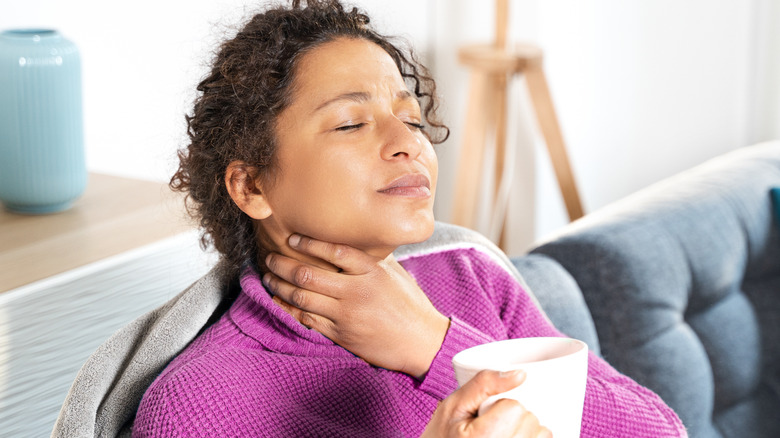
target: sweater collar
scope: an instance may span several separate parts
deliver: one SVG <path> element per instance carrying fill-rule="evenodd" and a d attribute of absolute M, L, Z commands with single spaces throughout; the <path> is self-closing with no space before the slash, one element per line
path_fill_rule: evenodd
<path fill-rule="evenodd" d="M 265 289 L 257 272 L 253 267 L 246 267 L 240 277 L 241 293 L 229 310 L 229 316 L 238 327 L 247 335 L 258 341 L 269 350 L 285 354 L 300 356 L 355 357 L 347 350 L 342 348 L 320 333 L 304 326 L 293 317 L 272 301 L 271 294 Z"/>

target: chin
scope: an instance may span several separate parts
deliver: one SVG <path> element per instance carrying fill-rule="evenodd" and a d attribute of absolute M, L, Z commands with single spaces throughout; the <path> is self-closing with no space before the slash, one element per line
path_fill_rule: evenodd
<path fill-rule="evenodd" d="M 435 226 L 435 222 L 432 213 L 405 218 L 404 220 L 367 222 L 360 226 L 354 226 L 347 230 L 343 230 L 342 239 L 333 239 L 332 241 L 346 244 L 383 257 L 392 252 L 398 247 L 409 244 L 423 242 L 432 236 Z"/>
<path fill-rule="evenodd" d="M 430 238 L 434 231 L 435 223 L 433 216 L 432 215 L 428 218 L 420 219 L 401 224 L 397 231 L 398 242 L 397 246 L 422 242 Z"/>

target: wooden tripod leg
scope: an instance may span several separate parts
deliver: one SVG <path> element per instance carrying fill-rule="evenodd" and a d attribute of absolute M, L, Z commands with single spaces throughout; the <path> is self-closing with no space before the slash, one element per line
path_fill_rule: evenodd
<path fill-rule="evenodd" d="M 541 131 L 545 139 L 552 163 L 570 220 L 573 221 L 583 216 L 584 212 L 574 178 L 548 87 L 541 63 L 532 63 L 524 70 L 530 95 L 539 123 Z"/>
<path fill-rule="evenodd" d="M 493 199 L 492 205 L 494 215 L 498 210 L 499 203 L 503 201 L 499 197 L 501 187 L 505 177 L 504 173 L 507 142 L 507 102 L 509 82 L 507 74 L 499 74 L 491 76 L 494 83 L 494 103 L 495 125 L 496 129 L 495 134 L 495 157 L 494 174 L 495 172 Z M 500 248 L 505 249 L 504 245 L 506 220 L 505 217 L 501 219 L 500 229 L 497 235 L 497 243 Z"/>
<path fill-rule="evenodd" d="M 495 117 L 495 127 L 496 125 L 495 138 L 496 147 L 495 154 L 495 179 L 494 183 L 496 196 L 503 178 L 503 173 L 505 164 L 507 128 L 507 103 L 508 83 L 506 74 L 496 74 L 491 77 L 493 84 L 494 96 L 493 103 L 493 109 Z"/>
<path fill-rule="evenodd" d="M 486 105 L 486 94 L 488 85 L 486 75 L 474 70 L 471 74 L 467 113 L 456 178 L 453 217 L 453 223 L 470 228 L 475 227 L 475 214 L 481 181 L 481 174 L 483 163 L 487 118 L 485 109 Z"/>

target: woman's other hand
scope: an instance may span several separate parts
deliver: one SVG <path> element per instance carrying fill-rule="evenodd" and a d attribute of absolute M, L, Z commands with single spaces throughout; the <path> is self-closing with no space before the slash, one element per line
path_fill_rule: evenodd
<path fill-rule="evenodd" d="M 521 384 L 526 377 L 522 371 L 503 373 L 495 371 L 482 371 L 471 380 L 440 403 L 421 437 L 426 438 L 495 437 L 549 438 L 553 436 L 548 429 L 540 425 L 538 420 L 532 413 L 525 410 L 519 402 L 509 399 L 499 400 L 480 416 L 476 416 L 480 406 L 489 396 L 507 391 Z"/>
<path fill-rule="evenodd" d="M 290 247 L 299 253 L 317 258 L 339 268 L 341 272 L 334 272 L 275 253 L 268 256 L 266 263 L 270 272 L 263 277 L 263 281 L 279 305 L 304 325 L 317 331 L 373 365 L 405 373 L 420 378 L 426 374 L 442 343 L 449 326 L 449 319 L 437 311 L 415 281 L 391 255 L 383 260 L 349 246 L 329 243 L 293 234 L 289 240 Z"/>

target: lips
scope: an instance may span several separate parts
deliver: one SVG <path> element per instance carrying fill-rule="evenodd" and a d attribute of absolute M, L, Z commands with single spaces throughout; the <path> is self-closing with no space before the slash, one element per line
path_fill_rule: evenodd
<path fill-rule="evenodd" d="M 431 196 L 430 185 L 430 181 L 425 175 L 419 174 L 407 174 L 396 179 L 383 188 L 377 191 L 380 193 L 394 196 L 413 197 L 417 197 L 426 198 Z"/>

